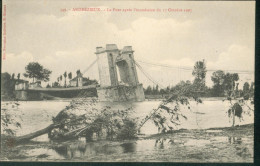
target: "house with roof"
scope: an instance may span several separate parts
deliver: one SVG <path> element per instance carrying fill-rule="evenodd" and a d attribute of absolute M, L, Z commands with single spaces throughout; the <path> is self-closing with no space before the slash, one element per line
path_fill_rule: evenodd
<path fill-rule="evenodd" d="M 17 79 L 15 85 L 15 90 L 25 90 L 29 88 L 29 81 L 24 80 L 20 79 Z"/>
<path fill-rule="evenodd" d="M 42 88 L 41 83 L 41 81 L 37 81 L 32 83 L 29 83 L 29 81 L 20 79 L 17 79 L 15 85 L 15 90 L 26 90 L 30 88 L 32 89 L 35 88 Z"/>
<path fill-rule="evenodd" d="M 97 84 L 97 81 L 95 80 L 90 80 L 89 78 L 83 77 L 83 75 L 84 74 L 80 73 L 78 75 L 69 81 L 69 85 L 72 87 L 80 87 L 90 85 Z"/>

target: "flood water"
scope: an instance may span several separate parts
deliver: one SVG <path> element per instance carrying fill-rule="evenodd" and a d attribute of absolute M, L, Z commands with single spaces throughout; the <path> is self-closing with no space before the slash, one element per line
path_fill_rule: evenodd
<path fill-rule="evenodd" d="M 209 100 L 205 99 L 202 104 L 191 103 L 192 110 L 183 110 L 182 113 L 187 116 L 187 120 L 183 120 L 178 128 L 182 130 L 175 133 L 167 134 L 162 134 L 154 136 L 158 131 L 154 124 L 148 121 L 140 131 L 146 136 L 135 140 L 115 141 L 108 141 L 104 140 L 87 142 L 83 139 L 64 142 L 53 142 L 48 139 L 47 134 L 34 139 L 28 144 L 20 145 L 14 148 L 11 153 L 14 153 L 7 159 L 14 160 L 43 160 L 54 161 L 58 160 L 93 161 L 160 161 L 183 162 L 253 162 L 253 141 L 254 135 L 252 127 L 241 132 L 229 132 L 209 128 L 230 127 L 232 124 L 228 117 L 227 111 L 229 106 L 229 102 L 224 102 L 220 100 Z M 18 136 L 30 133 L 46 127 L 52 123 L 52 117 L 55 117 L 65 106 L 69 105 L 70 101 L 28 101 L 26 102 L 20 102 L 19 108 L 22 118 L 22 130 L 17 131 Z M 145 102 L 126 103 L 100 103 L 100 106 L 110 105 L 111 107 L 116 109 L 132 107 L 135 112 L 135 116 L 140 118 L 144 117 L 153 109 L 159 105 L 160 101 L 143 101 Z M 254 115 L 252 112 L 251 116 L 247 115 L 243 115 L 243 120 L 236 119 L 236 124 L 241 125 L 250 124 L 254 123 Z"/>

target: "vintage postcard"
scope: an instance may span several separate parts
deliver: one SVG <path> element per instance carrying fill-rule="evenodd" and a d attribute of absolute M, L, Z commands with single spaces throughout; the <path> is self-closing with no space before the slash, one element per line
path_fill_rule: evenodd
<path fill-rule="evenodd" d="M 37 0 L 4 0 L 2 4 L 1 97 L 1 161 L 110 162 L 157 162 L 228 163 L 232 162 L 249 163 L 254 162 L 254 117 L 255 31 L 255 1 L 119 1 Z"/>

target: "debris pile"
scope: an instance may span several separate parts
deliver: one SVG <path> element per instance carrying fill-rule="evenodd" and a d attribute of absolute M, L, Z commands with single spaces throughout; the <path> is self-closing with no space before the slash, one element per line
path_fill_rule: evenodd
<path fill-rule="evenodd" d="M 53 120 L 53 124 L 62 124 L 57 128 L 52 129 L 48 134 L 50 139 L 57 140 L 71 139 L 75 138 L 84 137 L 88 140 L 92 140 L 94 135 L 99 139 L 103 139 L 131 138 L 135 137 L 136 131 L 136 125 L 137 123 L 135 118 L 131 117 L 132 108 L 128 108 L 120 110 L 118 108 L 117 110 L 113 109 L 109 106 L 100 107 L 96 105 L 98 101 L 94 98 L 93 98 L 89 100 L 79 99 L 73 100 L 70 105 L 61 111 Z"/>

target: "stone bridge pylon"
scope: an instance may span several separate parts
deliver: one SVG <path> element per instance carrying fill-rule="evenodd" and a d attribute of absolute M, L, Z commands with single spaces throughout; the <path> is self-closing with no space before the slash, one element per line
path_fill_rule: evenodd
<path fill-rule="evenodd" d="M 126 46 L 121 50 L 117 48 L 117 45 L 113 44 L 107 44 L 105 48 L 101 47 L 96 47 L 96 53 L 99 73 L 100 83 L 100 87 L 97 88 L 98 97 L 100 101 L 142 101 L 145 99 L 144 94 L 143 87 L 141 83 L 139 83 L 133 53 L 132 46 Z"/>

